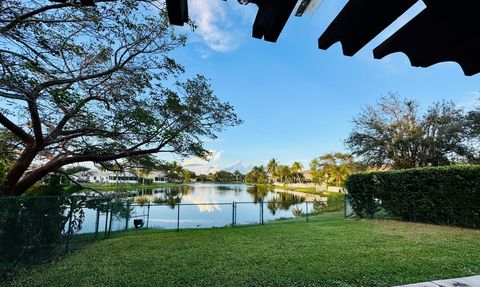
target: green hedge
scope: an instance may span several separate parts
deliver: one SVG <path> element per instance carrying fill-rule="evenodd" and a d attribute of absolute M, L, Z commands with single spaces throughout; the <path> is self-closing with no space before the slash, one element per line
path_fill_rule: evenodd
<path fill-rule="evenodd" d="M 372 217 L 377 214 L 384 214 L 404 220 L 440 224 L 446 224 L 467 227 L 480 227 L 480 166 L 470 165 L 461 165 L 457 166 L 451 166 L 411 169 L 381 172 L 364 173 L 351 175 L 346 182 L 350 204 L 354 212 L 361 217 Z"/>

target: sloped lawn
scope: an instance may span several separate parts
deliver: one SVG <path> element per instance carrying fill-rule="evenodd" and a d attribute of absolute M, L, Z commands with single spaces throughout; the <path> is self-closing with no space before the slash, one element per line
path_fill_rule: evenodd
<path fill-rule="evenodd" d="M 93 244 L 55 263 L 40 267 L 25 273 L 9 285 L 15 286 L 382 286 L 480 274 L 480 231 L 456 228 L 390 221 L 344 220 L 340 213 L 311 217 L 309 223 L 292 220 L 276 222 L 261 227 L 257 226 L 200 230 L 164 231 L 152 230 L 119 234 L 113 238 Z"/>

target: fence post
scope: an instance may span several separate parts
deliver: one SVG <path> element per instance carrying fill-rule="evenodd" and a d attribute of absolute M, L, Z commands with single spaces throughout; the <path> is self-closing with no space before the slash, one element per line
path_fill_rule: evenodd
<path fill-rule="evenodd" d="M 129 222 L 130 208 L 130 203 L 127 199 L 126 207 L 127 209 L 126 216 L 125 231 L 129 230 L 128 229 Z"/>
<path fill-rule="evenodd" d="M 261 211 L 260 209 L 261 217 L 261 225 L 264 225 L 264 209 L 263 205 L 264 205 L 263 199 L 262 198 L 260 205 L 261 203 Z"/>
<path fill-rule="evenodd" d="M 177 231 L 176 229 L 177 233 L 179 231 L 179 227 L 180 211 L 180 204 L 177 204 Z"/>
<path fill-rule="evenodd" d="M 150 208 L 150 200 L 148 203 L 147 212 L 147 216 L 146 229 L 148 229 L 149 225 Z"/>
<path fill-rule="evenodd" d="M 236 226 L 235 225 L 235 203 L 233 200 L 232 205 L 232 227 Z"/>
<path fill-rule="evenodd" d="M 113 216 L 112 207 L 110 207 L 110 217 L 109 224 L 108 237 L 109 239 L 110 235 L 112 227 L 112 222 Z"/>
<path fill-rule="evenodd" d="M 235 201 L 234 206 L 234 212 L 235 210 L 234 215 L 234 222 L 236 227 L 237 223 L 237 204 Z"/>
<path fill-rule="evenodd" d="M 68 253 L 69 249 L 70 238 L 72 231 L 71 233 L 72 225 L 72 220 L 74 205 L 73 198 L 72 201 L 70 205 L 69 220 L 68 226 L 67 237 L 65 253 Z"/>
<path fill-rule="evenodd" d="M 308 206 L 308 201 L 305 202 L 306 208 L 306 220 L 308 223 L 309 219 Z"/>
<path fill-rule="evenodd" d="M 99 225 L 100 215 L 100 210 L 98 206 L 97 207 L 96 219 L 95 224 L 95 240 L 99 239 L 98 238 Z"/>
<path fill-rule="evenodd" d="M 347 211 L 348 195 L 346 192 L 344 195 L 344 218 L 347 218 Z"/>
<path fill-rule="evenodd" d="M 108 221 L 109 207 L 109 203 L 107 202 L 106 208 L 106 212 L 105 225 L 104 238 L 108 237 L 107 236 L 108 226 Z"/>

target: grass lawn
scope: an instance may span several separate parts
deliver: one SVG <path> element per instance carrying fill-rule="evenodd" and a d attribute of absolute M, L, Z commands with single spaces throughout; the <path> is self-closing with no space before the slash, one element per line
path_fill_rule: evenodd
<path fill-rule="evenodd" d="M 480 274 L 480 230 L 474 230 L 390 221 L 344 220 L 339 212 L 314 217 L 307 223 L 293 220 L 274 222 L 261 227 L 257 226 L 195 230 L 167 231 L 150 230 L 117 234 L 113 238 L 93 244 L 55 263 L 35 268 L 20 276 L 11 286 L 390 286 L 396 284 Z"/>
<path fill-rule="evenodd" d="M 330 199 L 335 200 L 343 200 L 345 194 L 341 193 L 324 191 L 318 192 L 315 187 L 295 187 L 279 186 L 268 184 L 257 184 L 258 186 L 263 187 L 272 188 L 276 189 L 287 190 L 305 193 L 309 194 L 313 194 L 317 195 L 326 196 Z"/>
<path fill-rule="evenodd" d="M 317 192 L 315 187 L 294 187 L 278 186 L 270 184 L 254 184 L 261 187 L 263 187 L 279 189 L 294 191 L 306 193 L 311 194 L 322 195 L 322 192 Z"/>

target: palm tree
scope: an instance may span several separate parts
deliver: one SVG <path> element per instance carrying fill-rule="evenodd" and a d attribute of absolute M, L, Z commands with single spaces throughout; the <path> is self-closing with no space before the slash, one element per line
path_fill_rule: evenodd
<path fill-rule="evenodd" d="M 275 181 L 277 177 L 277 170 L 278 164 L 274 158 L 272 159 L 271 159 L 267 165 L 267 171 L 271 178 Z"/>
<path fill-rule="evenodd" d="M 322 173 L 320 169 L 320 164 L 318 159 L 316 158 L 310 162 L 310 169 L 312 177 L 312 180 L 314 184 L 319 184 L 321 179 Z"/>
<path fill-rule="evenodd" d="M 350 154 L 336 153 L 330 153 L 319 157 L 319 161 L 324 173 L 328 178 L 329 182 L 334 184 L 337 186 L 341 186 L 341 184 L 348 176 L 352 172 L 353 168 L 353 158 Z"/>
<path fill-rule="evenodd" d="M 277 172 L 278 178 L 280 182 L 285 183 L 288 181 L 291 175 L 290 169 L 288 166 L 284 165 L 279 165 L 277 168 Z"/>
<path fill-rule="evenodd" d="M 298 162 L 295 161 L 292 165 L 290 169 L 291 173 L 293 177 L 294 182 L 296 182 L 301 178 L 300 174 L 303 170 L 303 165 Z"/>
<path fill-rule="evenodd" d="M 240 179 L 242 175 L 240 171 L 239 170 L 235 170 L 235 172 L 233 173 L 235 177 L 236 181 L 240 181 Z"/>

